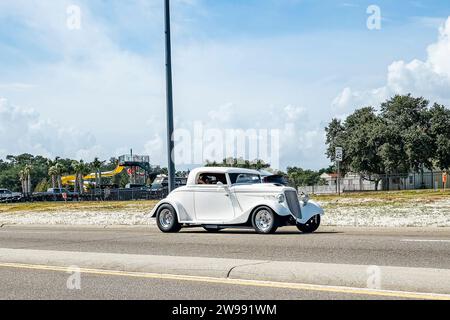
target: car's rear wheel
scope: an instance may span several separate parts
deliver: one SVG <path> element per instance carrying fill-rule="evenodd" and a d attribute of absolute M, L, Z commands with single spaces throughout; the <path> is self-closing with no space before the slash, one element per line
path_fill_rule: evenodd
<path fill-rule="evenodd" d="M 181 224 L 179 224 L 176 212 L 174 208 L 170 205 L 166 204 L 161 206 L 158 210 L 157 217 L 157 223 L 158 227 L 162 232 L 167 233 L 175 233 L 180 231 L 181 229 Z"/>
<path fill-rule="evenodd" d="M 312 233 L 316 231 L 319 227 L 321 222 L 321 216 L 319 215 L 317 215 L 313 217 L 304 224 L 297 224 L 297 227 L 301 232 L 306 233 Z"/>
<path fill-rule="evenodd" d="M 253 215 L 252 220 L 252 224 L 256 232 L 260 234 L 270 234 L 275 233 L 278 227 L 278 215 L 271 209 L 267 207 L 261 207 L 256 210 Z"/>

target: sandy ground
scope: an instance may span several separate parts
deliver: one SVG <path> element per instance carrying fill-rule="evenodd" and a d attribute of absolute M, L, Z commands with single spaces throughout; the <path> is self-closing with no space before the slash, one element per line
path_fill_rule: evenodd
<path fill-rule="evenodd" d="M 326 214 L 323 218 L 323 225 L 330 226 L 396 227 L 450 227 L 450 197 L 430 198 L 410 198 L 397 201 L 391 199 L 387 201 L 377 198 L 366 197 L 362 198 L 316 199 L 324 207 Z M 37 204 L 32 206 L 18 205 L 0 205 L 0 225 L 12 224 L 23 225 L 148 225 L 156 223 L 148 215 L 155 204 L 152 200 L 147 202 L 115 203 L 52 204 L 45 205 Z"/>

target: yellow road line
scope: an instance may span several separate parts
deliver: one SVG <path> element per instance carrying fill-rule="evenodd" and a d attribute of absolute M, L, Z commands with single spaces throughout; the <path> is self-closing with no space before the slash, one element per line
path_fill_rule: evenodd
<path fill-rule="evenodd" d="M 266 281 L 237 279 L 227 279 L 211 277 L 153 273 L 120 271 L 96 269 L 80 268 L 79 271 L 86 274 L 110 276 L 130 277 L 139 278 L 184 281 L 218 284 L 248 286 L 275 288 L 295 290 L 317 291 L 322 292 L 364 295 L 379 297 L 390 297 L 404 299 L 435 300 L 450 300 L 450 295 L 442 294 L 381 290 L 336 286 L 317 285 L 297 283 L 290 283 Z M 54 266 L 36 265 L 9 263 L 0 263 L 0 268 L 10 268 L 34 270 L 60 272 L 69 273 L 73 272 L 73 268 Z"/>

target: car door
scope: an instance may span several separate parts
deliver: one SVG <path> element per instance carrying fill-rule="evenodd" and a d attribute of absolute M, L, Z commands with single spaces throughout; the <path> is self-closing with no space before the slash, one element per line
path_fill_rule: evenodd
<path fill-rule="evenodd" d="M 194 188 L 194 203 L 196 218 L 197 222 L 220 223 L 225 223 L 231 220 L 235 217 L 234 209 L 231 198 L 231 194 L 226 184 L 203 185 L 197 184 Z"/>

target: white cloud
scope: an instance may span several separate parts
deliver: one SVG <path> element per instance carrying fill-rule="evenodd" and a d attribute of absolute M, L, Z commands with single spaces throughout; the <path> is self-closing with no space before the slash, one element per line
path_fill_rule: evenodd
<path fill-rule="evenodd" d="M 228 103 L 209 111 L 209 118 L 206 122 L 202 121 L 203 129 L 219 129 L 225 137 L 224 130 L 230 129 L 249 130 L 279 130 L 280 134 L 280 143 L 279 147 L 280 161 L 281 168 L 291 165 L 301 165 L 305 167 L 315 167 L 318 157 L 324 153 L 324 130 L 316 123 L 309 121 L 310 117 L 306 108 L 290 105 L 283 107 L 274 106 L 264 108 L 263 112 L 246 112 L 247 108 L 240 104 L 232 104 Z M 194 121 L 188 120 L 178 121 L 176 127 L 180 129 L 185 129 L 191 132 L 194 125 Z M 157 143 L 161 147 L 162 139 L 156 139 Z M 269 163 L 271 159 L 261 159 Z M 225 154 L 224 157 L 228 157 L 233 155 Z M 268 154 L 269 157 L 273 155 Z"/>
<path fill-rule="evenodd" d="M 448 103 L 450 100 L 450 16 L 439 30 L 439 37 L 436 43 L 430 45 L 427 50 L 427 59 L 424 61 L 417 59 L 407 62 L 401 60 L 393 62 L 388 68 L 387 81 L 386 85 L 375 89 L 361 90 L 355 90 L 347 87 L 335 98 L 332 104 L 337 110 L 349 110 L 370 105 L 375 106 L 384 100 L 395 94 L 405 94 L 410 93 L 443 103 Z"/>
<path fill-rule="evenodd" d="M 67 0 L 10 0 L 0 2 L 0 18 L 7 15 L 18 19 L 26 32 L 14 34 L 17 39 L 32 47 L 35 43 L 47 54 L 37 55 L 42 61 L 18 48 L 20 59 L 25 54 L 27 62 L 13 70 L 15 77 L 4 76 L 7 63 L 2 64 L 1 83 L 33 83 L 33 87 L 20 88 L 27 92 L 15 92 L 4 87 L 1 94 L 19 105 L 33 106 L 43 118 L 92 134 L 106 152 L 99 155 L 105 158 L 127 152 L 133 147 L 135 153 L 148 153 L 154 163 L 165 164 L 165 122 L 163 18 L 161 1 L 133 0 L 125 4 L 119 1 L 103 2 L 77 0 L 82 10 L 82 30 L 73 32 L 66 28 L 66 6 L 73 3 Z M 335 81 L 319 82 L 325 78 L 334 79 L 348 69 L 344 64 L 334 62 L 335 54 L 349 57 L 341 52 L 341 41 L 336 41 L 340 37 L 319 34 L 299 35 L 238 36 L 224 39 L 219 36 L 205 39 L 205 34 L 196 35 L 185 31 L 189 26 L 180 9 L 188 4 L 197 5 L 202 1 L 179 0 L 184 5 L 174 9 L 174 88 L 176 128 L 190 128 L 195 121 L 214 122 L 213 126 L 221 128 L 273 128 L 282 130 L 282 164 L 318 168 L 329 164 L 324 155 L 323 128 L 330 115 L 329 101 L 336 92 Z M 75 150 L 69 140 L 67 154 L 90 157 L 101 150 L 86 143 Z M 59 151 L 44 140 L 39 143 L 43 151 Z M 103 15 L 102 6 L 114 8 Z M 140 47 L 143 37 L 150 48 Z M 196 12 L 188 17 L 195 17 L 200 13 Z M 353 58 L 351 66 L 357 65 Z"/>
<path fill-rule="evenodd" d="M 37 111 L 12 105 L 5 98 L 0 98 L 0 158 L 10 154 L 29 153 L 51 157 L 61 156 L 66 157 L 82 158 L 88 160 L 93 159 L 95 155 L 102 155 L 105 153 L 103 149 L 97 145 L 94 137 L 88 132 L 81 131 L 74 127 L 66 126 L 62 126 L 49 120 L 42 119 Z"/>
<path fill-rule="evenodd" d="M 284 108 L 285 115 L 286 114 L 288 122 L 289 121 L 294 121 L 301 120 L 301 116 L 305 116 L 306 114 L 306 109 L 301 107 L 290 105 L 289 105 Z"/>

